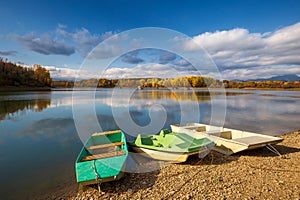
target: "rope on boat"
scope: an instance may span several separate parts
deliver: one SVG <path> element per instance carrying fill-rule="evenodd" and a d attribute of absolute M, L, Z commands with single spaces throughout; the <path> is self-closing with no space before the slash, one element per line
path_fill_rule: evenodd
<path fill-rule="evenodd" d="M 101 191 L 100 186 L 102 182 L 102 179 L 96 168 L 95 161 L 97 160 L 94 160 L 93 164 L 94 172 L 96 176 L 96 179 L 99 193 Z"/>
<path fill-rule="evenodd" d="M 280 156 L 281 157 L 283 157 L 281 153 L 280 155 L 280 153 L 275 147 L 270 144 L 267 144 L 266 147 L 267 149 L 276 154 Z"/>

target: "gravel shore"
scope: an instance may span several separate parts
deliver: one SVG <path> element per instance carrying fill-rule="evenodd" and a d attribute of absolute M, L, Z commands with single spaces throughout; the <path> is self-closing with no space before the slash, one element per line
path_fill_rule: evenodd
<path fill-rule="evenodd" d="M 85 200 L 104 199 L 206 199 L 300 199 L 300 131 L 283 135 L 284 141 L 274 146 L 283 156 L 277 156 L 266 148 L 242 152 L 231 156 L 225 156 L 213 151 L 203 159 L 194 156 L 185 163 L 179 164 L 171 164 L 157 171 L 146 173 L 127 173 L 120 181 L 105 183 L 101 185 L 102 192 L 99 193 L 96 187 L 90 187 L 85 191 L 70 197 L 63 197 L 63 199 Z"/>

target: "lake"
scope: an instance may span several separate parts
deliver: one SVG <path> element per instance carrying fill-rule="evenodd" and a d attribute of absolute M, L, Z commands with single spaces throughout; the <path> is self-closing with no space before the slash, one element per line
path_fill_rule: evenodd
<path fill-rule="evenodd" d="M 0 167 L 1 179 L 0 195 L 1 199 L 24 199 L 41 198 L 45 194 L 52 194 L 59 195 L 77 189 L 74 167 L 75 160 L 86 139 L 91 133 L 101 130 L 110 130 L 120 128 L 125 131 L 129 140 L 133 139 L 136 134 L 143 132 L 156 133 L 162 128 L 169 128 L 169 124 L 192 122 L 224 124 L 225 127 L 271 135 L 278 135 L 298 130 L 300 129 L 300 91 L 275 91 L 253 90 L 227 90 L 226 94 L 218 90 L 211 91 L 203 90 L 160 90 L 98 89 L 94 92 L 85 90 L 79 91 L 20 92 L 0 92 L 0 144 L 2 148 L 0 155 L 1 163 Z"/>

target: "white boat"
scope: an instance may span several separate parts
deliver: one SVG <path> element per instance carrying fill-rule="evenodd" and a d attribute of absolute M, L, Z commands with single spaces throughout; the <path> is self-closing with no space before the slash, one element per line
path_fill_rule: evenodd
<path fill-rule="evenodd" d="M 216 151 L 226 155 L 230 155 L 241 151 L 254 149 L 263 147 L 267 146 L 270 150 L 278 154 L 280 153 L 270 145 L 276 144 L 282 141 L 284 139 L 277 137 L 271 136 L 250 132 L 233 129 L 226 128 L 204 124 L 196 123 L 189 123 L 185 126 L 171 125 L 172 132 L 186 133 L 196 138 L 206 136 L 216 144 L 212 149 Z"/>

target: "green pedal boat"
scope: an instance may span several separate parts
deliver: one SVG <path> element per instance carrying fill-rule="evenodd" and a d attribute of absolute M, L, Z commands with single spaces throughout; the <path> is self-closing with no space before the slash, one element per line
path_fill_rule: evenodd
<path fill-rule="evenodd" d="M 176 163 L 185 162 L 190 155 L 199 154 L 199 157 L 204 157 L 210 150 L 210 149 L 216 144 L 205 136 L 196 139 L 184 133 L 174 133 L 168 130 L 161 130 L 160 135 L 155 135 L 139 134 L 134 142 L 128 142 L 129 146 L 135 151 L 141 153 L 146 156 L 154 159 L 168 161 Z"/>
<path fill-rule="evenodd" d="M 98 133 L 94 133 L 88 140 L 78 156 L 75 164 L 77 181 L 79 184 L 79 190 L 82 190 L 84 185 L 96 184 L 101 185 L 99 184 L 103 182 L 107 182 L 120 179 L 122 177 L 123 177 L 126 165 L 126 161 L 128 154 L 128 150 L 124 133 L 120 129 L 115 131 L 111 131 Z"/>

